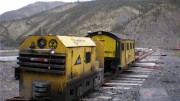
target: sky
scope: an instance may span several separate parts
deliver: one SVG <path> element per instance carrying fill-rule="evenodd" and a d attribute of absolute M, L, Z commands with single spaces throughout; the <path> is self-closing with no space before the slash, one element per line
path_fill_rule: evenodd
<path fill-rule="evenodd" d="M 18 9 L 29 4 L 39 1 L 59 1 L 68 2 L 72 2 L 79 1 L 77 0 L 0 0 L 0 14 L 4 13 L 4 12 Z M 87 0 L 78 0 L 80 1 L 85 1 Z"/>

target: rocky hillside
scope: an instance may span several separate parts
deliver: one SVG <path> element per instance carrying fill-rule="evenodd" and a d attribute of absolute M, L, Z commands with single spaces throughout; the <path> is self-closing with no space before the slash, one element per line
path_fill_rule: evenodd
<path fill-rule="evenodd" d="M 154 47 L 164 47 L 175 48 L 177 38 L 180 38 L 180 33 L 179 29 L 180 25 L 180 19 L 178 18 L 180 15 L 180 8 L 176 5 L 159 2 L 132 1 L 127 2 L 118 0 L 98 0 L 96 1 L 88 2 L 72 3 L 66 4 L 62 6 L 58 7 L 28 18 L 21 20 L 14 21 L 4 22 L 0 25 L 0 40 L 6 44 L 13 45 L 18 45 L 19 42 L 23 40 L 25 36 L 32 34 L 40 34 L 39 28 L 42 27 L 44 28 L 43 34 L 56 34 L 60 35 L 71 34 L 82 36 L 86 35 L 86 31 L 97 31 L 101 30 L 114 32 L 128 35 L 131 38 L 136 40 L 137 46 Z"/>
<path fill-rule="evenodd" d="M 17 10 L 15 10 L 3 13 L 1 16 L 0 14 L 1 20 L 2 21 L 16 20 L 19 19 L 26 18 L 41 12 L 44 11 L 54 8 L 58 6 L 66 4 L 64 2 L 56 1 L 54 2 L 36 2 L 32 4 L 30 4 Z"/>
<path fill-rule="evenodd" d="M 123 31 L 128 34 L 131 38 L 137 40 L 137 41 L 136 45 L 144 47 L 157 47 L 176 48 L 177 44 L 177 42 L 180 38 L 180 18 L 179 20 L 180 12 L 180 8 L 172 5 L 166 4 L 162 4 L 158 6 L 149 11 L 145 14 L 136 18 L 136 19 L 127 24 L 124 29 Z"/>

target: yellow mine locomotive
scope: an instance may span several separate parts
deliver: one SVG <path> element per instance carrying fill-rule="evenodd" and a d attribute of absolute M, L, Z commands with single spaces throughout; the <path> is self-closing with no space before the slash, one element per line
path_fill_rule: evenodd
<path fill-rule="evenodd" d="M 134 45 L 134 41 L 132 40 L 122 38 L 117 34 L 101 31 L 89 33 L 87 37 L 64 36 L 50 35 L 31 35 L 25 38 L 25 40 L 20 44 L 19 49 L 19 53 L 18 62 L 19 66 L 15 70 L 15 75 L 19 80 L 19 94 L 20 98 L 15 98 L 7 101 L 21 101 L 21 99 L 25 99 L 25 101 L 33 100 L 48 101 L 68 101 L 77 99 L 88 91 L 99 85 L 103 83 L 104 77 L 104 73 L 107 72 L 113 73 L 118 70 L 124 69 L 127 65 L 135 60 Z"/>
<path fill-rule="evenodd" d="M 96 32 L 88 33 L 88 37 L 92 38 L 93 40 L 97 40 L 103 43 L 104 47 L 104 61 L 105 67 L 104 71 L 107 72 L 114 70 L 112 71 L 119 69 L 117 70 L 125 69 L 127 66 L 129 64 L 134 61 L 135 61 L 135 49 L 134 40 L 133 40 L 122 38 L 122 35 L 114 33 L 102 31 L 98 31 Z M 123 37 L 125 37 L 124 35 Z"/>
<path fill-rule="evenodd" d="M 40 36 L 35 36 L 31 35 L 24 40 L 19 47 L 19 53 L 18 62 L 19 66 L 16 70 L 16 75 L 19 79 L 19 87 L 20 97 L 29 100 L 33 100 L 64 101 L 69 101 L 77 98 L 86 92 L 99 84 L 103 82 L 103 64 L 100 64 L 97 60 L 103 61 L 103 54 L 96 58 L 96 52 L 103 53 L 102 44 L 99 43 L 100 47 L 96 45 L 94 41 L 89 38 L 85 37 L 63 36 L 50 35 Z M 96 49 L 97 46 L 99 49 Z"/>

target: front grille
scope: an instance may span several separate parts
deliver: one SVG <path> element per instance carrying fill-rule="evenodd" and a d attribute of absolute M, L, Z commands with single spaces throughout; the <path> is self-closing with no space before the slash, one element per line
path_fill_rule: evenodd
<path fill-rule="evenodd" d="M 65 53 L 57 54 L 53 54 L 53 55 L 45 53 L 19 53 L 19 57 L 17 59 L 20 61 L 16 63 L 20 64 L 19 65 L 19 67 L 17 68 L 30 71 L 40 72 L 57 73 L 61 74 L 65 74 L 65 63 L 66 57 Z"/>

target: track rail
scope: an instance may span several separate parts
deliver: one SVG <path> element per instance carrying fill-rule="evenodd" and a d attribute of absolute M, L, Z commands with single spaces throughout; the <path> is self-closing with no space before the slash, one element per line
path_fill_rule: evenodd
<path fill-rule="evenodd" d="M 104 79 L 104 83 L 97 89 L 101 90 L 97 92 L 105 92 L 101 94 L 102 93 L 95 94 L 95 96 L 91 97 L 87 97 L 79 99 L 82 101 L 96 101 L 101 99 L 102 100 L 108 100 L 112 99 L 113 94 L 114 94 L 113 92 L 107 95 L 106 97 L 106 94 L 103 94 L 109 91 L 107 90 L 120 90 L 122 91 L 127 90 L 127 91 L 134 88 L 140 87 L 143 83 L 149 76 L 153 70 L 155 68 L 148 68 L 151 67 L 156 67 L 156 66 L 155 62 L 158 62 L 156 61 L 155 61 L 147 62 L 149 61 L 143 62 L 140 60 L 146 59 L 152 54 L 158 50 L 151 50 L 146 52 L 140 56 L 137 57 L 134 63 L 128 66 L 128 69 L 124 70 L 109 77 Z M 138 65 L 136 64 L 136 66 L 134 65 L 135 63 L 139 63 Z M 154 62 L 153 65 L 150 63 Z M 92 92 L 88 92 L 92 94 L 93 96 Z M 142 63 L 144 64 L 141 64 Z"/>
<path fill-rule="evenodd" d="M 83 101 L 89 101 L 84 97 L 86 97 L 96 89 L 100 89 L 99 88 L 104 90 L 109 89 L 123 90 L 127 90 L 131 89 L 136 86 L 141 86 L 143 82 L 147 79 L 149 74 L 151 73 L 153 69 L 142 68 L 140 67 L 133 67 L 133 66 L 133 64 L 126 67 L 130 69 L 121 71 L 117 73 L 111 75 L 105 78 L 103 83 L 98 85 L 97 87 L 90 90 L 81 96 L 77 98 L 79 99 L 77 100 Z M 135 62 L 139 61 L 145 58 L 154 52 L 155 51 L 149 51 L 144 54 L 138 57 L 137 57 Z M 29 101 L 28 99 L 16 98 L 12 99 L 8 99 L 5 101 Z M 107 99 L 112 97 L 106 97 L 101 96 L 101 98 L 105 98 Z M 131 67 L 132 67 L 134 68 L 129 68 Z M 109 95 L 111 95 L 110 93 Z M 94 97 L 93 99 L 95 99 Z M 76 100 L 78 99 L 74 99 Z M 93 101 L 92 99 L 91 101 Z"/>

